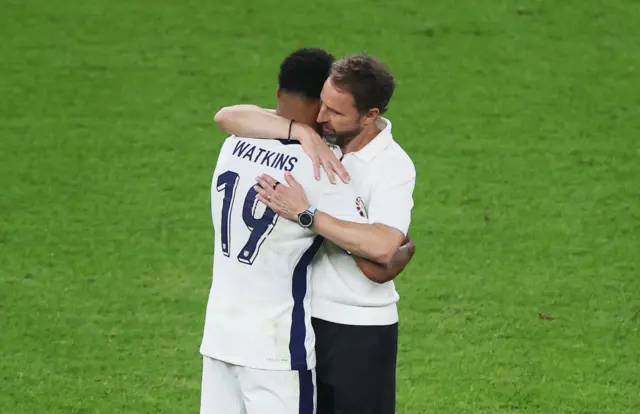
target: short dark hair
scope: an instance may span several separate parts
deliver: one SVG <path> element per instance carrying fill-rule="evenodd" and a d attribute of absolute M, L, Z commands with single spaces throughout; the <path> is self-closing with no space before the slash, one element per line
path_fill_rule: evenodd
<path fill-rule="evenodd" d="M 330 73 L 331 66 L 335 59 L 333 55 L 319 48 L 303 48 L 295 51 L 285 58 L 280 67 L 280 71 L 278 77 L 278 83 L 280 88 L 283 92 L 294 93 L 309 99 L 319 99 L 322 88 Z"/>
<path fill-rule="evenodd" d="M 382 114 L 386 112 L 390 101 L 395 89 L 395 81 L 389 69 L 379 60 L 374 57 L 363 55 L 345 56 L 334 63 L 330 74 L 332 82 L 337 88 L 346 90 L 352 94 L 355 106 L 359 112 L 364 113 L 373 108 L 378 108 Z"/>

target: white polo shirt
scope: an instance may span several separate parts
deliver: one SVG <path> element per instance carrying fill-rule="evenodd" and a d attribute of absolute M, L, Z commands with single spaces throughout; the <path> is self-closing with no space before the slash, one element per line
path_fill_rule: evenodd
<path fill-rule="evenodd" d="M 367 218 L 370 224 L 379 223 L 396 229 L 406 235 L 410 225 L 416 174 L 414 163 L 404 150 L 395 142 L 391 133 L 391 121 L 381 117 L 377 121 L 381 131 L 367 146 L 356 152 L 345 154 L 342 161 L 351 176 L 351 183 L 356 189 L 359 196 L 355 202 L 361 216 Z M 372 281 L 363 274 L 352 257 L 343 250 L 327 240 L 313 262 L 314 275 L 312 279 L 312 316 L 317 318 L 336 323 L 351 325 L 389 325 L 398 322 L 397 302 L 399 298 L 393 281 L 381 284 Z"/>

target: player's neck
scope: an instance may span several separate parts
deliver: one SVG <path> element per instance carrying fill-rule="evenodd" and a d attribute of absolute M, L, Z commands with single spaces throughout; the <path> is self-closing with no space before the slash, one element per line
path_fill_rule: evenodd
<path fill-rule="evenodd" d="M 302 101 L 294 97 L 290 98 L 289 97 L 281 96 L 277 103 L 276 114 L 284 118 L 294 120 L 299 123 L 305 124 L 310 126 L 316 130 L 318 130 L 318 125 L 316 121 L 317 113 L 317 109 L 311 105 Z"/>
<path fill-rule="evenodd" d="M 356 152 L 360 150 L 369 144 L 381 131 L 374 122 L 372 123 L 353 139 L 342 149 L 345 154 L 347 153 Z"/>

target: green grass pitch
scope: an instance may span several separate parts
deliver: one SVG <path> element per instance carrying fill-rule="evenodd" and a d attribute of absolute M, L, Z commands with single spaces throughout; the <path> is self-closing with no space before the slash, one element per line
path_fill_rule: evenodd
<path fill-rule="evenodd" d="M 104 0 L 4 0 L 0 8 L 0 413 L 194 413 L 198 411 L 201 362 L 198 350 L 211 271 L 212 236 L 208 186 L 223 134 L 213 126 L 212 111 L 232 103 L 274 104 L 277 66 L 288 52 L 300 46 L 323 46 L 339 56 L 364 51 L 384 59 L 397 77 L 398 87 L 389 111 L 395 137 L 415 160 L 418 176 L 411 234 L 417 242 L 417 256 L 397 281 L 401 315 L 398 372 L 398 413 L 639 413 L 640 401 L 640 3 L 636 0 L 431 0 L 298 2 L 293 0 L 182 1 Z"/>

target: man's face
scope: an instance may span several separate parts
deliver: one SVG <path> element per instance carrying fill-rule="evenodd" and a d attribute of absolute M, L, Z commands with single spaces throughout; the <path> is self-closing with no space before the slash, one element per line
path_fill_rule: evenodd
<path fill-rule="evenodd" d="M 321 128 L 323 137 L 329 143 L 343 147 L 362 131 L 364 124 L 365 115 L 360 114 L 355 106 L 352 94 L 348 92 L 339 90 L 334 86 L 330 77 L 324 84 L 321 94 L 321 106 L 318 114 L 317 121 Z"/>

